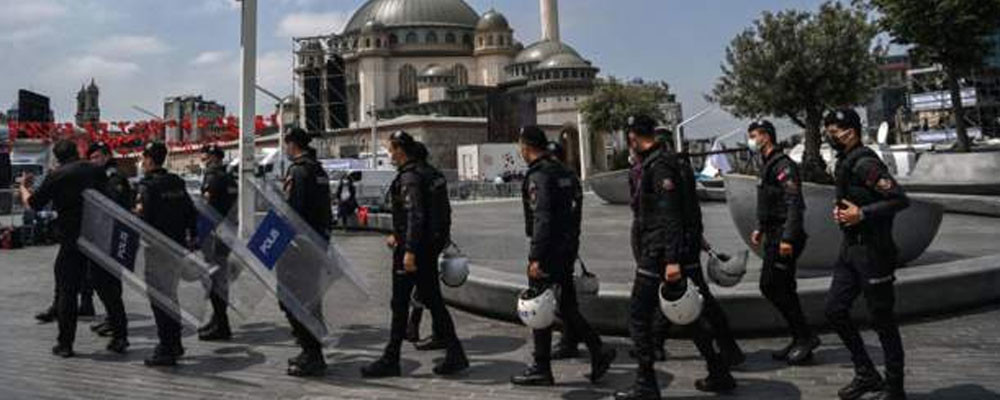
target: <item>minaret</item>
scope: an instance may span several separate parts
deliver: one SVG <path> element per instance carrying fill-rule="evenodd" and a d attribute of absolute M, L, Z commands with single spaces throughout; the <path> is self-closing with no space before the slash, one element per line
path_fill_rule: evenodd
<path fill-rule="evenodd" d="M 560 41 L 559 21 L 557 0 L 540 0 L 540 5 L 542 40 Z"/>

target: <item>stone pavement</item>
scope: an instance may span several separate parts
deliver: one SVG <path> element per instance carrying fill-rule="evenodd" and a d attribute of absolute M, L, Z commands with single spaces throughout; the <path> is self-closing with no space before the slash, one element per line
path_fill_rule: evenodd
<path fill-rule="evenodd" d="M 284 375 L 285 360 L 296 353 L 283 317 L 269 298 L 256 317 L 236 329 L 236 337 L 230 343 L 203 343 L 190 334 L 184 338 L 187 354 L 177 368 L 153 369 L 144 367 L 141 360 L 151 352 L 156 337 L 147 300 L 127 290 L 126 307 L 130 314 L 132 351 L 121 357 L 103 350 L 106 340 L 89 333 L 87 321 L 80 324 L 76 348 L 78 357 L 64 360 L 49 354 L 56 332 L 55 324 L 38 325 L 32 316 L 51 301 L 53 247 L 0 252 L 0 399 L 107 399 L 301 399 L 532 399 L 536 398 L 599 399 L 630 383 L 634 364 L 627 356 L 628 341 L 622 338 L 606 338 L 619 352 L 618 361 L 603 382 L 592 386 L 582 376 L 590 367 L 582 360 L 555 363 L 558 385 L 551 388 L 533 389 L 513 388 L 507 378 L 524 369 L 531 348 L 525 328 L 454 311 L 456 322 L 473 364 L 466 375 L 445 379 L 433 376 L 431 367 L 444 356 L 441 352 L 419 353 L 404 345 L 404 378 L 368 381 L 359 378 L 358 367 L 376 358 L 387 337 L 389 289 L 388 254 L 379 236 L 361 235 L 335 238 L 348 257 L 364 271 L 375 292 L 370 308 L 358 311 L 369 324 L 360 326 L 337 347 L 325 350 L 331 367 L 327 376 L 319 379 L 296 379 Z M 907 380 L 912 399 L 1000 399 L 1000 308 L 992 307 L 949 318 L 913 322 L 902 327 L 907 352 Z M 741 386 L 730 399 L 831 399 L 851 375 L 848 356 L 834 336 L 826 334 L 815 366 L 787 367 L 771 361 L 767 351 L 782 345 L 785 339 L 758 338 L 741 341 L 750 359 L 735 375 Z M 682 399 L 714 398 L 693 390 L 693 381 L 704 374 L 704 365 L 690 341 L 672 340 L 667 343 L 671 361 L 659 364 L 661 385 L 667 398 Z M 877 343 L 873 334 L 866 332 L 866 341 Z M 429 333 L 429 322 L 425 322 L 424 333 Z M 872 352 L 879 360 L 877 347 Z"/>

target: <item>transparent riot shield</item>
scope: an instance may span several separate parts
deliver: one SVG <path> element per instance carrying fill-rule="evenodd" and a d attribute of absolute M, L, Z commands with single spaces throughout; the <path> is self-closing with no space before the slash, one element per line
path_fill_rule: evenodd
<path fill-rule="evenodd" d="M 360 273 L 343 257 L 335 244 L 326 240 L 309 226 L 284 200 L 280 191 L 256 181 L 252 184 L 257 198 L 259 211 L 254 222 L 253 236 L 239 240 L 235 226 L 222 223 L 216 231 L 218 237 L 232 249 L 233 256 L 268 289 L 269 293 L 277 299 L 286 311 L 302 324 L 315 337 L 327 344 L 334 343 L 352 328 L 364 323 L 361 310 L 370 307 L 368 286 Z"/>
<path fill-rule="evenodd" d="M 245 320 L 251 317 L 259 304 L 267 297 L 267 289 L 251 273 L 246 271 L 247 265 L 231 252 L 231 248 L 220 236 L 224 232 L 236 232 L 236 207 L 232 208 L 228 216 L 223 216 L 200 197 L 192 197 L 193 203 L 198 212 L 198 247 L 203 258 L 213 271 L 210 277 L 211 292 L 226 300 L 227 308 L 235 312 L 238 320 Z"/>
<path fill-rule="evenodd" d="M 98 265 L 120 279 L 124 284 L 145 295 L 173 319 L 189 326 L 200 327 L 203 323 L 208 310 L 207 292 L 213 267 L 204 262 L 198 253 L 185 248 L 95 190 L 88 190 L 83 194 L 84 209 L 80 236 L 77 243 L 81 251 Z"/>

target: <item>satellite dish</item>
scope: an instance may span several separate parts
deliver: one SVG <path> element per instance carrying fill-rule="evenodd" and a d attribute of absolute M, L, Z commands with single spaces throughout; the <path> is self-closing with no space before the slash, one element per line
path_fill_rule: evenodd
<path fill-rule="evenodd" d="M 882 122 L 879 127 L 877 134 L 877 143 L 881 145 L 887 144 L 887 142 L 889 131 L 889 126 L 888 122 Z"/>

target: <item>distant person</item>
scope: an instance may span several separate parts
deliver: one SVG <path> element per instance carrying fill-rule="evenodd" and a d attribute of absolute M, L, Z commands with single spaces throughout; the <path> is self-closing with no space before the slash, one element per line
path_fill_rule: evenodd
<path fill-rule="evenodd" d="M 51 203 L 58 214 L 56 222 L 61 232 L 59 249 L 55 263 L 57 296 L 56 311 L 59 332 L 56 346 L 52 348 L 52 354 L 65 358 L 74 356 L 73 346 L 75 338 L 79 303 L 78 298 L 80 289 L 89 260 L 78 248 L 76 242 L 80 234 L 83 210 L 83 192 L 89 189 L 104 190 L 107 181 L 102 169 L 89 162 L 81 161 L 76 143 L 68 140 L 60 140 L 53 145 L 52 152 L 59 165 L 44 180 L 37 190 L 32 191 L 33 180 L 31 175 L 27 174 L 22 177 L 19 189 L 19 193 L 22 203 L 34 210 L 39 210 Z"/>
<path fill-rule="evenodd" d="M 206 341 L 223 341 L 231 339 L 232 334 L 227 313 L 229 285 L 228 265 L 227 260 L 230 250 L 222 241 L 215 238 L 207 238 L 203 247 L 206 261 L 219 267 L 211 277 L 211 286 L 209 290 L 209 296 L 212 309 L 212 316 L 207 324 L 198 329 L 199 339 Z M 202 159 L 204 174 L 200 191 L 202 196 L 212 208 L 225 219 L 236 202 L 239 191 L 237 179 L 226 171 L 224 161 L 224 151 L 218 145 L 209 145 L 202 148 Z"/>
<path fill-rule="evenodd" d="M 348 222 L 351 221 L 358 207 L 358 202 L 356 196 L 356 188 L 351 174 L 345 174 L 341 179 L 337 190 L 338 208 L 337 214 L 341 227 L 348 228 Z"/>

